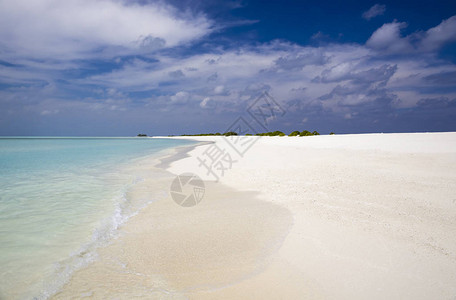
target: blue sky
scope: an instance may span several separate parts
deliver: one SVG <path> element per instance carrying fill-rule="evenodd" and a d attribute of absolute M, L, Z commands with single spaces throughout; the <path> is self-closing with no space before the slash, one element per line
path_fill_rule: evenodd
<path fill-rule="evenodd" d="M 198 0 L 176 1 L 77 0 L 59 1 L 0 0 L 0 135 L 25 135 L 128 136 L 142 132 L 152 135 L 160 135 L 224 131 L 240 116 L 245 115 L 248 106 L 266 90 L 286 111 L 285 115 L 270 122 L 267 129 L 288 132 L 305 129 L 325 133 L 456 131 L 456 2 L 446 1 L 232 1 Z"/>

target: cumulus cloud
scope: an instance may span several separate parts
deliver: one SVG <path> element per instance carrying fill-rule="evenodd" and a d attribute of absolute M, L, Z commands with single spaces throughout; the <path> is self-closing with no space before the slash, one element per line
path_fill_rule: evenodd
<path fill-rule="evenodd" d="M 187 103 L 190 98 L 190 94 L 189 93 L 184 91 L 179 91 L 181 92 L 178 92 L 174 95 L 170 97 L 171 103 L 174 104 L 183 104 Z"/>
<path fill-rule="evenodd" d="M 426 92 L 429 97 L 429 91 L 420 91 L 425 87 L 436 87 L 439 74 L 448 81 L 447 74 L 452 75 L 456 70 L 454 65 L 444 63 L 434 56 L 417 53 L 412 62 L 406 58 L 395 58 L 378 56 L 379 51 L 393 51 L 380 47 L 380 41 L 403 39 L 398 32 L 403 25 L 396 22 L 393 29 L 387 27 L 386 34 L 379 34 L 365 45 L 353 45 L 330 44 L 318 47 L 300 46 L 288 43 L 276 43 L 264 44 L 260 48 L 248 47 L 224 51 L 216 55 L 206 53 L 183 57 L 157 56 L 160 63 L 143 61 L 137 61 L 113 72 L 89 77 L 86 81 L 134 91 L 144 91 L 159 87 L 162 93 L 172 94 L 170 103 L 184 103 L 190 99 L 189 92 L 193 99 L 199 99 L 200 108 L 232 109 L 244 107 L 262 91 L 269 91 L 278 101 L 291 110 L 321 110 L 343 115 L 350 112 L 356 107 L 367 107 L 371 110 L 392 110 L 397 107 L 414 107 Z M 187 72 L 184 80 L 169 82 L 162 75 L 177 70 L 186 70 L 193 68 L 193 72 Z M 456 93 L 447 89 L 447 93 Z M 209 105 L 217 102 L 217 106 Z"/>
<path fill-rule="evenodd" d="M 313 50 L 306 53 L 297 54 L 291 55 L 287 55 L 279 58 L 274 62 L 276 69 L 283 70 L 299 70 L 309 65 L 322 65 L 326 63 L 329 58 L 325 56 L 323 52 L 318 49 L 311 49 Z"/>
<path fill-rule="evenodd" d="M 364 105 L 378 101 L 389 105 L 396 96 L 394 92 L 387 90 L 387 82 L 394 74 L 397 67 L 385 65 L 378 68 L 373 68 L 366 70 L 356 72 L 345 77 L 345 81 L 337 84 L 337 86 L 332 89 L 331 92 L 320 97 L 323 102 L 324 107 L 332 110 L 347 111 L 347 107 L 351 107 Z"/>
<path fill-rule="evenodd" d="M 401 30 L 407 27 L 407 24 L 404 22 L 394 22 L 385 24 L 374 32 L 366 43 L 367 46 L 373 49 L 381 51 L 384 53 L 405 53 L 414 50 L 410 43 L 409 37 L 401 37 Z"/>
<path fill-rule="evenodd" d="M 382 15 L 384 14 L 386 10 L 386 6 L 381 4 L 375 4 L 368 10 L 363 13 L 362 16 L 364 19 L 369 20 L 377 16 Z"/>
<path fill-rule="evenodd" d="M 389 79 L 394 75 L 398 68 L 397 65 L 384 64 L 378 67 L 360 71 L 351 74 L 350 79 L 356 84 L 370 84 L 374 83 L 377 85 L 385 86 Z"/>
<path fill-rule="evenodd" d="M 50 53 L 60 53 L 61 61 L 44 63 L 16 56 L 15 64 L 8 63 L 0 64 L 0 79 L 2 83 L 17 85 L 0 91 L 0 111 L 13 113 L 24 107 L 47 118 L 55 117 L 75 108 L 82 111 L 82 107 L 97 113 L 105 111 L 142 114 L 148 122 L 151 114 L 164 111 L 213 118 L 218 122 L 226 116 L 239 115 L 264 91 L 268 91 L 287 111 L 287 118 L 295 118 L 296 124 L 303 122 L 311 123 L 327 114 L 342 119 L 364 118 L 366 112 L 380 116 L 393 115 L 398 108 L 427 108 L 434 103 L 453 107 L 456 91 L 454 83 L 455 65 L 438 57 L 438 49 L 455 39 L 452 29 L 456 17 L 445 20 L 434 28 L 404 36 L 401 32 L 406 27 L 406 23 L 396 21 L 385 24 L 376 30 L 365 44 L 331 43 L 319 46 L 304 46 L 283 41 L 223 48 L 211 47 L 204 51 L 185 51 L 184 44 L 210 31 L 210 22 L 203 17 L 175 13 L 172 8 L 162 4 L 130 5 L 105 0 L 97 3 L 109 7 L 124 7 L 128 10 L 146 9 L 136 17 L 137 23 L 148 10 L 162 9 L 170 22 L 168 33 L 160 35 L 158 29 L 145 30 L 136 28 L 124 37 L 110 37 L 111 33 L 101 34 L 103 30 L 113 29 L 107 25 L 86 37 L 79 37 L 69 31 L 68 37 L 82 39 L 83 43 L 66 56 L 60 48 Z M 148 54 L 116 56 L 116 64 L 107 69 L 102 68 L 93 72 L 79 61 L 74 61 L 81 53 L 90 57 L 100 43 L 108 47 L 120 47 L 131 50 L 129 54 L 147 50 Z M 189 34 L 188 40 L 183 32 L 174 32 L 181 22 L 201 28 L 201 34 Z M 44 35 L 46 41 L 60 40 L 68 29 L 58 29 L 56 37 Z M 19 27 L 17 32 L 11 32 L 15 42 L 24 45 L 24 40 L 16 38 L 26 31 Z M 152 51 L 161 47 L 174 47 L 184 51 Z M 102 47 L 98 62 L 104 63 L 106 52 Z M 63 101 L 45 102 L 40 99 L 59 98 Z M 21 46 L 18 54 L 25 55 L 29 51 Z M 147 28 L 147 17 L 139 27 Z M 35 57 L 47 57 L 42 52 L 38 51 Z M 44 47 L 45 41 L 40 41 L 37 48 Z M 71 0 L 68 5 L 83 2 Z M 0 27 L 0 36 L 7 33 Z M 413 59 L 404 54 L 413 53 Z M 94 42 L 100 35 L 105 38 Z M 79 99 L 73 100 L 74 95 L 79 95 Z M 1 51 L 2 55 L 13 55 Z"/>
<path fill-rule="evenodd" d="M 424 51 L 433 51 L 437 50 L 444 45 L 450 42 L 456 41 L 456 16 L 452 16 L 450 19 L 444 20 L 437 26 L 430 29 L 426 31 L 423 38 L 421 39 L 419 47 Z"/>
<path fill-rule="evenodd" d="M 211 31 L 211 22 L 202 15 L 194 15 L 178 13 L 174 8 L 161 2 L 157 2 L 141 4 L 124 1 L 104 0 L 97 1 L 85 0 L 71 0 L 61 1 L 45 0 L 37 1 L 17 0 L 17 1 L 0 1 L 0 49 L 3 53 L 7 53 L 11 56 L 20 56 L 40 59 L 45 58 L 82 58 L 93 57 L 95 52 L 98 58 L 102 52 L 107 55 L 114 54 L 147 51 L 163 47 L 173 47 L 202 37 Z"/>
<path fill-rule="evenodd" d="M 443 45 L 456 41 L 456 16 L 452 16 L 451 18 L 444 20 L 438 25 L 426 31 L 415 32 L 406 36 L 402 36 L 401 31 L 408 26 L 405 22 L 399 22 L 395 21 L 391 23 L 387 23 L 382 26 L 373 33 L 366 43 L 367 46 L 378 51 L 383 54 L 404 54 L 430 52 L 438 51 Z"/>
<path fill-rule="evenodd" d="M 216 102 L 212 99 L 209 97 L 205 97 L 200 103 L 200 107 L 206 109 L 212 109 L 216 107 Z"/>
<path fill-rule="evenodd" d="M 324 70 L 321 72 L 321 76 L 316 77 L 313 82 L 322 82 L 326 83 L 331 82 L 337 82 L 342 81 L 348 79 L 348 77 L 350 73 L 355 67 L 355 63 L 350 61 L 346 62 L 341 63 Z"/>

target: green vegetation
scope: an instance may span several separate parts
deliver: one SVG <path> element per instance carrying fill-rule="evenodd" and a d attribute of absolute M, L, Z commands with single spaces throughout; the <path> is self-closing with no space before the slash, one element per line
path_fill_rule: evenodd
<path fill-rule="evenodd" d="M 185 134 L 181 136 L 233 136 L 233 135 L 237 137 L 238 133 L 231 131 L 222 134 L 218 132 L 214 134 L 214 133 L 191 134 Z M 307 130 L 302 130 L 304 131 L 295 131 L 291 132 L 288 136 L 313 136 L 320 135 L 319 131 L 315 131 L 311 132 Z M 286 134 L 281 131 L 270 131 L 272 132 L 259 133 L 254 134 L 257 136 L 286 136 Z M 247 136 L 252 136 L 252 134 L 248 133 L 244 135 Z M 332 133 L 331 131 L 330 135 L 334 135 L 333 131 Z"/>
<path fill-rule="evenodd" d="M 313 134 L 309 131 L 305 130 L 301 132 L 300 135 L 301 136 L 312 136 Z"/>
<path fill-rule="evenodd" d="M 145 134 L 138 134 L 137 137 L 147 137 L 147 135 Z"/>
<path fill-rule="evenodd" d="M 258 133 L 255 135 L 260 136 L 285 136 L 285 134 L 283 132 L 279 131 L 275 131 L 273 132 L 262 133 Z"/>
<path fill-rule="evenodd" d="M 330 135 L 335 135 L 335 133 L 333 132 L 331 132 Z"/>
<path fill-rule="evenodd" d="M 289 136 L 299 136 L 300 134 L 300 132 L 298 131 L 294 131 L 290 133 Z"/>
<path fill-rule="evenodd" d="M 229 131 L 231 132 L 226 132 L 222 134 L 217 132 L 218 133 L 209 133 L 193 134 L 184 134 L 180 136 L 223 136 L 239 135 L 235 132 Z"/>
<path fill-rule="evenodd" d="M 234 136 L 239 135 L 235 132 L 229 131 L 231 132 L 227 132 L 222 135 L 226 136 L 230 136 L 234 135 L 236 135 Z"/>

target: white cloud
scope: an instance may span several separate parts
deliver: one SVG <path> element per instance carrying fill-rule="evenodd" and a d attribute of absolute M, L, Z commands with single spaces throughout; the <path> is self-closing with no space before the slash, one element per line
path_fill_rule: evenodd
<path fill-rule="evenodd" d="M 306 53 L 296 54 L 287 55 L 279 58 L 274 62 L 276 69 L 281 69 L 286 71 L 303 69 L 305 66 L 314 65 L 322 65 L 326 63 L 329 58 L 324 55 L 322 49 L 316 48 L 315 49 L 309 48 L 309 51 L 306 51 Z"/>
<path fill-rule="evenodd" d="M 213 52 L 179 55 L 162 52 L 137 58 L 123 58 L 113 70 L 85 76 L 71 81 L 72 88 L 82 90 L 93 85 L 101 90 L 100 97 L 109 99 L 89 102 L 92 110 L 108 109 L 118 111 L 127 107 L 125 100 L 131 92 L 152 93 L 145 101 L 156 110 L 164 109 L 168 105 L 169 111 L 180 106 L 186 109 L 198 109 L 205 114 L 211 109 L 222 111 L 244 110 L 247 102 L 252 100 L 262 91 L 266 90 L 285 107 L 293 103 L 291 110 L 306 111 L 297 118 L 297 123 L 313 111 L 329 111 L 340 116 L 361 117 L 355 113 L 361 107 L 369 106 L 370 110 L 417 106 L 423 97 L 436 98 L 444 92 L 451 99 L 456 97 L 455 92 L 439 90 L 434 94 L 428 90 L 423 92 L 419 89 L 435 87 L 441 81 L 439 76 L 446 77 L 456 71 L 455 65 L 438 59 L 433 44 L 442 45 L 455 37 L 450 28 L 455 21 L 454 17 L 427 31 L 403 37 L 400 32 L 407 24 L 396 22 L 385 24 L 374 32 L 366 44 L 328 44 L 317 47 L 305 46 L 279 41 L 252 46 L 247 45 L 225 50 L 215 48 Z M 28 69 L 4 67 L 0 65 L 0 77 L 3 82 L 18 82 L 22 77 L 23 83 L 34 83 L 36 71 L 42 68 L 38 63 Z M 46 68 L 46 76 L 37 76 L 46 81 L 60 80 L 61 68 Z M 413 59 L 402 55 L 392 56 L 388 54 L 402 54 L 413 52 Z M 78 67 L 64 61 L 67 70 Z M 6 112 L 14 106 L 9 103 L 3 108 Z M 57 106 L 60 115 L 66 108 Z M 5 96 L 4 92 L 1 99 L 11 99 L 15 97 Z M 43 98 L 56 93 L 47 91 Z M 41 106 L 39 112 L 49 109 Z M 310 115 L 312 122 L 317 119 Z M 14 89 L 15 96 L 20 94 Z M 447 87 L 453 83 L 445 83 Z M 23 99 L 27 99 L 25 91 Z"/>
<path fill-rule="evenodd" d="M 181 92 L 178 92 L 174 95 L 170 97 L 171 103 L 176 104 L 183 104 L 187 103 L 190 97 L 190 95 L 189 93 L 184 91 L 179 91 Z"/>
<path fill-rule="evenodd" d="M 386 6 L 384 5 L 379 4 L 375 4 L 368 10 L 363 13 L 362 16 L 364 19 L 369 20 L 377 16 L 382 15 L 383 15 L 386 10 Z"/>
<path fill-rule="evenodd" d="M 207 109 L 212 108 L 214 108 L 216 105 L 215 101 L 210 98 L 211 97 L 207 97 L 203 99 L 200 103 L 200 107 L 203 108 Z"/>
<path fill-rule="evenodd" d="M 423 51 L 433 51 L 438 49 L 448 42 L 456 41 L 456 16 L 452 16 L 450 19 L 444 20 L 437 26 L 427 30 L 422 40 L 421 41 L 420 46 Z"/>
<path fill-rule="evenodd" d="M 220 95 L 226 93 L 226 90 L 224 86 L 222 85 L 218 86 L 217 85 L 214 89 L 214 93 L 217 95 Z"/>
<path fill-rule="evenodd" d="M 395 21 L 391 23 L 387 23 L 375 31 L 371 36 L 366 43 L 367 46 L 378 51 L 382 54 L 408 54 L 415 53 L 434 52 L 440 50 L 445 44 L 456 41 L 456 16 L 452 16 L 451 18 L 444 20 L 438 25 L 426 31 L 416 32 L 406 36 L 401 36 L 401 30 L 407 27 L 406 22 L 399 22 Z"/>
<path fill-rule="evenodd" d="M 171 47 L 200 38 L 211 31 L 211 22 L 201 15 L 181 15 L 171 7 L 160 2 L 150 3 L 142 5 L 125 1 L 105 0 L 67 0 L 63 1 L 45 0 L 17 0 L 13 1 L 0 1 L 0 46 L 0 50 L 12 57 L 20 56 L 39 59 L 46 58 L 60 59 L 65 58 L 91 58 L 95 51 L 98 58 L 101 53 L 106 55 L 145 51 L 161 47 Z"/>
<path fill-rule="evenodd" d="M 355 63 L 351 61 L 347 61 L 349 62 L 344 62 L 334 66 L 330 68 L 323 71 L 322 74 L 321 78 L 323 82 L 335 82 L 347 79 L 347 75 L 355 68 Z"/>
<path fill-rule="evenodd" d="M 395 29 L 387 28 L 385 33 L 376 35 L 368 45 L 343 45 L 333 44 L 317 47 L 304 47 L 286 43 L 279 44 L 275 43 L 263 45 L 259 48 L 247 47 L 218 53 L 216 57 L 212 54 L 198 54 L 183 58 L 162 56 L 158 57 L 160 64 L 138 60 L 114 72 L 90 77 L 85 81 L 135 91 L 143 91 L 158 88 L 164 93 L 172 94 L 171 103 L 183 103 L 189 100 L 191 92 L 191 99 L 198 99 L 200 108 L 209 108 L 211 103 L 217 103 L 217 109 L 228 106 L 237 106 L 252 100 L 260 91 L 267 90 L 285 107 L 289 101 L 299 101 L 302 109 L 305 105 L 320 105 L 325 110 L 345 114 L 355 107 L 363 105 L 379 105 L 390 106 L 399 105 L 414 106 L 422 96 L 418 91 L 414 94 L 415 102 L 409 101 L 409 90 L 416 90 L 426 85 L 430 86 L 434 82 L 424 82 L 426 76 L 441 72 L 452 72 L 456 70 L 455 66 L 442 63 L 437 58 L 427 55 L 422 57 L 417 54 L 414 59 L 383 57 L 378 55 L 379 49 L 373 49 L 371 44 L 402 39 L 397 32 L 402 25 L 393 22 Z M 326 57 L 319 64 L 309 64 L 303 63 L 303 67 L 295 68 L 284 63 L 281 68 L 277 68 L 277 62 L 293 59 L 298 66 L 302 59 L 305 63 L 309 57 L 317 57 Z M 177 69 L 186 70 L 191 68 L 192 72 L 186 72 L 185 77 L 170 83 L 164 75 Z M 208 81 L 207 77 L 217 73 L 217 81 Z M 216 63 L 208 63 L 212 58 Z"/>
<path fill-rule="evenodd" d="M 394 22 L 392 23 L 387 23 L 385 24 L 374 32 L 366 43 L 367 46 L 376 50 L 382 51 L 385 53 L 402 53 L 407 52 L 413 50 L 408 37 L 401 37 L 401 30 L 408 26 L 405 22 Z"/>

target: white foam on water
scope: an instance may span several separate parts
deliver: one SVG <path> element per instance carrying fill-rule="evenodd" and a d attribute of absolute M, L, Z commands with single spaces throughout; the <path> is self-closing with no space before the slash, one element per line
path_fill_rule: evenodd
<path fill-rule="evenodd" d="M 142 174 L 135 165 L 145 159 L 144 155 L 135 158 L 130 155 L 130 159 L 125 159 L 120 163 L 115 165 L 105 164 L 94 167 L 80 166 L 70 171 L 60 167 L 48 172 L 33 175 L 29 172 L 7 174 L 0 169 L 0 178 L 8 178 L 8 184 L 1 185 L 0 206 L 0 257 L 0 299 L 46 299 L 59 291 L 64 284 L 68 282 L 74 272 L 97 260 L 97 249 L 115 239 L 119 232 L 119 227 L 155 199 L 153 197 L 132 200 L 128 196 L 128 192 L 135 186 L 143 182 L 146 176 L 160 176 L 160 174 Z M 0 168 L 2 165 L 2 151 L 0 143 Z M 164 153 L 155 151 L 152 158 Z"/>

